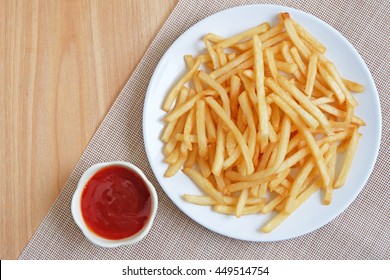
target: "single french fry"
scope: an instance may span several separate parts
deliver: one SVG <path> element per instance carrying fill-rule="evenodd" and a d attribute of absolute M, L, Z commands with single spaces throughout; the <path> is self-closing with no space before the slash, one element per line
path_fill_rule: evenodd
<path fill-rule="evenodd" d="M 332 62 L 329 61 L 325 63 L 325 67 L 336 82 L 339 87 L 343 93 L 346 99 L 352 107 L 356 107 L 358 104 L 343 82 L 336 68 Z"/>
<path fill-rule="evenodd" d="M 256 131 L 255 122 L 254 122 L 252 110 L 250 106 L 248 96 L 245 91 L 239 96 L 238 100 L 240 105 L 243 110 L 244 115 L 247 121 L 249 129 L 249 136 L 248 147 L 251 159 L 252 157 L 253 159 L 255 149 L 256 141 Z"/>
<path fill-rule="evenodd" d="M 218 43 L 224 40 L 225 40 L 225 38 L 216 34 L 212 33 L 209 33 L 203 38 L 209 41 L 214 43 Z"/>
<path fill-rule="evenodd" d="M 190 203 L 205 206 L 211 206 L 216 205 L 220 202 L 217 202 L 216 200 L 209 196 L 195 195 L 186 194 L 182 195 L 183 199 Z M 227 205 L 232 206 L 236 205 L 238 201 L 238 197 L 225 196 L 223 197 L 224 201 L 224 205 Z M 261 199 L 255 198 L 248 198 L 246 201 L 246 205 L 255 205 L 259 203 Z"/>
<path fill-rule="evenodd" d="M 167 178 L 174 176 L 180 169 L 183 165 L 187 159 L 187 155 L 181 155 L 178 160 L 174 163 L 169 165 L 169 166 L 166 171 L 164 175 L 164 177 L 168 177 Z"/>
<path fill-rule="evenodd" d="M 184 128 L 183 133 L 183 140 L 186 145 L 188 150 L 192 150 L 192 143 L 190 139 L 191 132 L 195 124 L 195 112 L 196 112 L 195 108 L 192 108 L 188 114 L 187 117 Z"/>
<path fill-rule="evenodd" d="M 205 206 L 210 206 L 218 204 L 218 202 L 213 198 L 209 196 L 201 196 L 185 194 L 182 196 L 184 200 L 190 203 Z"/>
<path fill-rule="evenodd" d="M 348 90 L 359 93 L 363 92 L 365 88 L 364 87 L 364 86 L 360 84 L 349 80 L 344 78 L 342 78 L 343 83 L 344 83 Z"/>
<path fill-rule="evenodd" d="M 285 115 L 282 122 L 280 134 L 279 141 L 277 148 L 277 152 L 274 163 L 273 164 L 272 169 L 276 171 L 280 168 L 281 165 L 284 160 L 287 153 L 287 150 L 290 137 L 291 126 L 291 122 L 288 116 Z"/>
<path fill-rule="evenodd" d="M 333 97 L 322 97 L 315 99 L 311 99 L 311 101 L 314 105 L 319 106 L 319 105 L 331 103 L 336 102 L 336 99 Z"/>
<path fill-rule="evenodd" d="M 207 152 L 207 139 L 206 135 L 205 114 L 205 102 L 202 100 L 198 100 L 196 103 L 196 129 L 198 140 L 198 152 L 200 157 L 205 158 L 206 158 Z"/>
<path fill-rule="evenodd" d="M 238 197 L 224 196 L 225 204 L 228 205 L 236 205 L 238 201 Z M 259 203 L 260 201 L 260 199 L 256 198 L 252 198 L 248 197 L 246 201 L 246 205 L 255 205 Z"/>
<path fill-rule="evenodd" d="M 180 145 L 176 144 L 176 146 L 175 146 L 173 151 L 167 156 L 166 157 L 164 161 L 169 164 L 173 164 L 174 163 L 179 159 L 180 153 Z"/>
<path fill-rule="evenodd" d="M 276 205 L 277 206 L 286 199 L 286 197 L 282 195 L 277 195 L 267 203 L 265 205 L 262 209 L 261 212 L 264 214 L 266 214 L 270 212 L 275 209 Z"/>
<path fill-rule="evenodd" d="M 245 207 L 248 196 L 248 189 L 243 189 L 245 190 L 242 190 L 239 196 L 239 198 L 236 207 L 236 212 L 235 214 L 238 219 L 241 216 L 242 212 Z"/>
<path fill-rule="evenodd" d="M 226 186 L 226 189 L 230 192 L 243 191 L 241 190 L 252 188 L 250 187 L 256 186 L 264 182 L 265 182 L 269 181 L 269 177 L 266 177 L 257 181 L 242 181 L 230 184 Z"/>
<path fill-rule="evenodd" d="M 216 150 L 214 160 L 212 166 L 212 173 L 218 177 L 221 173 L 224 161 L 225 140 L 225 132 L 223 128 L 222 122 L 218 124 L 217 129 L 217 139 Z"/>
<path fill-rule="evenodd" d="M 241 71 L 238 74 L 246 91 L 247 92 L 253 106 L 257 109 L 257 101 L 258 103 L 257 96 L 255 90 L 255 83 L 244 75 L 243 74 Z"/>
<path fill-rule="evenodd" d="M 264 150 L 268 143 L 269 133 L 268 121 L 268 117 L 266 109 L 265 93 L 264 76 L 264 63 L 262 49 L 262 44 L 260 38 L 257 36 L 253 36 L 253 44 L 254 60 L 255 62 L 254 67 L 256 86 L 258 113 L 259 126 L 258 128 L 261 151 L 265 151 Z"/>
<path fill-rule="evenodd" d="M 278 70 L 283 71 L 287 73 L 291 73 L 291 74 L 295 73 L 298 69 L 297 65 L 295 63 L 291 63 L 275 60 L 275 65 Z"/>
<path fill-rule="evenodd" d="M 213 210 L 219 213 L 226 214 L 235 215 L 236 209 L 235 207 L 224 205 L 215 205 L 214 207 L 213 205 Z M 241 215 L 249 215 L 259 213 L 261 209 L 259 205 L 253 205 L 249 206 L 245 206 L 242 210 Z"/>
<path fill-rule="evenodd" d="M 339 175 L 335 183 L 334 188 L 339 188 L 345 184 L 349 170 L 351 167 L 353 158 L 356 152 L 359 140 L 361 136 L 358 132 L 358 131 L 359 130 L 355 129 L 352 135 L 349 146 L 347 150 L 343 164 Z"/>
<path fill-rule="evenodd" d="M 305 92 L 307 96 L 311 97 L 316 77 L 317 69 L 317 64 L 318 58 L 317 54 L 312 54 L 310 57 L 308 65 L 307 78 L 305 88 Z"/>
<path fill-rule="evenodd" d="M 329 173 L 331 180 L 331 184 L 325 187 L 324 193 L 323 204 L 328 205 L 331 203 L 332 198 L 333 194 L 333 190 L 335 179 L 335 173 L 337 157 L 337 144 L 338 143 L 334 142 L 330 144 L 330 149 L 329 147 L 328 153 L 325 157 L 326 162 L 327 161 L 327 157 L 330 157 L 328 164 Z"/>

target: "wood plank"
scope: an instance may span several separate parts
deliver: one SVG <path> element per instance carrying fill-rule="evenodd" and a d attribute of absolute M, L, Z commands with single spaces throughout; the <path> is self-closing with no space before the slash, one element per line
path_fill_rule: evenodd
<path fill-rule="evenodd" d="M 153 39 L 171 12 L 178 0 L 161 1 L 157 0 L 109 1 L 79 1 L 75 0 L 47 1 L 32 0 L 34 1 L 2 1 L 0 12 L 0 86 L 0 155 L 2 162 L 0 166 L 0 199 L 1 203 L 0 236 L 0 259 L 13 259 L 17 258 L 55 200 L 85 147 Z"/>

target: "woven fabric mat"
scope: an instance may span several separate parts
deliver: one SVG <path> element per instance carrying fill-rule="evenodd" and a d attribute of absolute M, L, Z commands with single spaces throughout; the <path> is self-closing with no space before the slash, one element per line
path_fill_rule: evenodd
<path fill-rule="evenodd" d="M 390 157 L 389 146 L 390 136 L 389 112 L 390 108 L 389 85 L 389 22 L 390 2 L 386 0 L 368 1 L 339 1 L 335 0 L 323 1 L 254 1 L 234 0 L 230 1 L 182 0 L 177 5 L 156 37 L 88 145 L 55 203 L 22 253 L 19 259 L 389 259 L 390 255 L 389 229 L 390 199 L 389 183 Z M 331 222 L 317 230 L 303 236 L 285 241 L 265 243 L 247 242 L 228 238 L 207 230 L 190 219 L 173 204 L 160 187 L 151 170 L 144 148 L 142 130 L 142 114 L 144 99 L 149 81 L 161 57 L 174 41 L 186 30 L 200 20 L 216 12 L 236 6 L 269 3 L 288 6 L 310 13 L 328 23 L 345 36 L 359 52 L 368 66 L 374 78 L 380 97 L 382 112 L 383 129 L 381 149 L 373 172 L 366 185 L 358 197 L 344 212 Z M 100 248 L 88 242 L 73 221 L 70 209 L 72 195 L 83 172 L 95 162 L 122 160 L 131 162 L 140 167 L 156 187 L 159 198 L 159 208 L 153 227 L 145 239 L 135 245 L 111 249 Z"/>

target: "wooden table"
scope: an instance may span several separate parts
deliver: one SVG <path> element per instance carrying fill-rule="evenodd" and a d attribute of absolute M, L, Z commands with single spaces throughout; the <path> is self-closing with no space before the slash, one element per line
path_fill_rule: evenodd
<path fill-rule="evenodd" d="M 133 0 L 111 1 L 63 0 L 53 1 L 25 0 L 15 1 L 0 0 L 0 86 L 0 150 L 1 160 L 0 171 L 1 227 L 0 242 L 0 259 L 13 259 L 17 258 L 46 214 L 55 200 L 91 137 L 157 33 L 177 2 L 177 0 Z"/>

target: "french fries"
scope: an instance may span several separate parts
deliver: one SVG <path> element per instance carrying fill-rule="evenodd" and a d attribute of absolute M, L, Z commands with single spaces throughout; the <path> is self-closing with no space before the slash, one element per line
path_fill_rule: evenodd
<path fill-rule="evenodd" d="M 186 55 L 185 60 L 188 71 L 169 92 L 162 107 L 167 113 L 164 119 L 166 125 L 160 139 L 165 143 L 163 150 L 168 167 L 164 176 L 171 177 L 181 170 L 206 194 L 199 196 L 184 194 L 183 199 L 190 203 L 205 206 L 211 206 L 214 211 L 239 217 L 243 215 L 260 215 L 275 211 L 279 212 L 260 229 L 266 233 L 273 231 L 315 192 L 323 190 L 322 203 L 327 206 L 337 194 L 334 190 L 345 185 L 361 135 L 358 131 L 360 126 L 365 125 L 364 121 L 353 114 L 358 103 L 351 92 L 364 92 L 364 85 L 342 78 L 335 65 L 325 57 L 326 47 L 297 22 L 292 19 L 288 13 L 280 13 L 278 25 L 272 26 L 266 22 L 227 39 L 211 32 L 203 37 L 206 53 L 198 56 Z M 340 153 L 346 153 L 339 171 L 335 168 L 341 159 Z"/>

